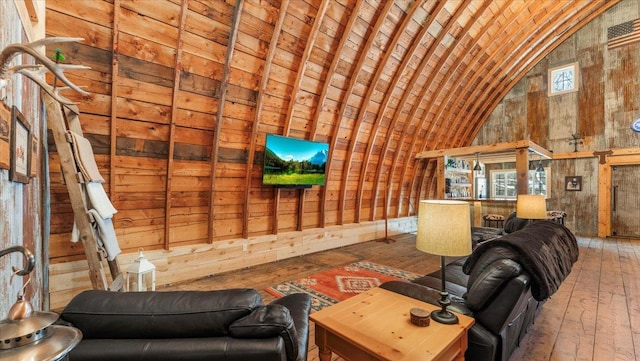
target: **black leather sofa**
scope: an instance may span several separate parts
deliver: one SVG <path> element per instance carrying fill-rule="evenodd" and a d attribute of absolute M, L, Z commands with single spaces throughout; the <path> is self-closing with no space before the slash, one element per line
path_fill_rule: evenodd
<path fill-rule="evenodd" d="M 61 314 L 60 320 L 82 330 L 83 340 L 68 354 L 69 360 L 120 360 L 214 360 L 237 361 L 255 360 L 272 361 L 303 361 L 307 359 L 309 326 L 310 296 L 303 294 L 293 294 L 264 305 L 258 292 L 251 289 L 231 289 L 216 291 L 134 292 L 126 293 L 92 290 L 83 292 L 72 299 Z"/>
<path fill-rule="evenodd" d="M 574 235 L 563 225 L 549 221 L 536 221 L 519 230 L 496 239 L 480 243 L 469 257 L 455 260 L 446 266 L 446 288 L 450 295 L 452 303 L 449 309 L 475 318 L 475 322 L 468 334 L 468 348 L 464 357 L 470 361 L 506 361 L 527 332 L 546 299 L 554 293 L 568 274 L 578 257 L 578 247 Z M 410 282 L 392 281 L 381 284 L 383 288 L 437 305 L 442 282 L 438 271 Z"/>

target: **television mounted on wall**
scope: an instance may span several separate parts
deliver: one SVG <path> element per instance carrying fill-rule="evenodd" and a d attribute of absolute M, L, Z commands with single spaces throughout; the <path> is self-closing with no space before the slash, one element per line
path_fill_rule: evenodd
<path fill-rule="evenodd" d="M 266 134 L 263 170 L 263 184 L 281 187 L 310 187 L 314 185 L 324 185 L 326 180 L 326 165 L 329 147 L 327 143 L 304 140 L 270 134 Z"/>

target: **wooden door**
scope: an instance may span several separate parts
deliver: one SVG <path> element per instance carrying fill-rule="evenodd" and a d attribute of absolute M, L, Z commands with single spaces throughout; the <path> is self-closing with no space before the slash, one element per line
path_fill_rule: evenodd
<path fill-rule="evenodd" d="M 622 166 L 612 166 L 612 191 L 611 224 L 611 236 L 636 237 L 640 237 L 640 165 L 626 165 Z"/>

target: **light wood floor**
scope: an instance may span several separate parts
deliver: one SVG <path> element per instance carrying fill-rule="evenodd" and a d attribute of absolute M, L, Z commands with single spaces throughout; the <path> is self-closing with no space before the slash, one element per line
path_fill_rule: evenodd
<path fill-rule="evenodd" d="M 545 304 L 539 316 L 520 346 L 511 357 L 509 361 L 617 360 L 640 360 L 640 240 L 579 238 L 580 256 L 571 273 L 558 291 Z M 366 260 L 413 272 L 425 274 L 439 269 L 439 258 L 415 250 L 415 235 L 394 236 L 396 242 L 388 243 L 373 241 L 240 270 L 170 287 L 162 290 L 208 290 L 238 287 L 250 287 L 260 291 L 265 302 L 269 302 L 275 298 L 263 290 L 269 286 L 324 270 L 362 260 Z M 311 327 L 308 361 L 318 361 L 317 349 L 314 343 L 314 333 Z M 342 360 L 335 356 L 333 360 Z"/>

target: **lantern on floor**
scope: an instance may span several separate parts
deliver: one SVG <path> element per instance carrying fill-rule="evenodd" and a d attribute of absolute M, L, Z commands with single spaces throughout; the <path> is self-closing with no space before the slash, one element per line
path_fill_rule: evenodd
<path fill-rule="evenodd" d="M 129 291 L 155 291 L 156 278 L 155 271 L 156 267 L 144 256 L 141 248 L 139 249 L 138 258 L 127 268 L 126 289 Z"/>

